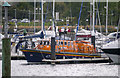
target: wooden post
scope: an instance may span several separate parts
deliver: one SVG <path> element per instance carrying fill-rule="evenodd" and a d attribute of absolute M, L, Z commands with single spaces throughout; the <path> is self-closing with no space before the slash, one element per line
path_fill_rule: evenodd
<path fill-rule="evenodd" d="M 4 31 L 5 35 L 3 36 L 6 37 L 2 39 L 2 78 L 11 78 L 11 41 L 10 40 L 12 39 L 8 38 L 8 7 L 12 6 L 9 4 L 7 3 L 9 2 L 4 2 L 4 4 L 2 5 L 5 9 L 5 24 Z"/>
<path fill-rule="evenodd" d="M 11 43 L 10 38 L 3 38 L 2 41 L 2 78 L 10 78 L 11 76 L 11 51 L 10 53 L 11 47 Z"/>
<path fill-rule="evenodd" d="M 95 36 L 91 36 L 91 42 L 95 49 Z"/>
<path fill-rule="evenodd" d="M 55 56 L 55 37 L 51 37 L 51 60 L 55 60 L 56 59 Z"/>

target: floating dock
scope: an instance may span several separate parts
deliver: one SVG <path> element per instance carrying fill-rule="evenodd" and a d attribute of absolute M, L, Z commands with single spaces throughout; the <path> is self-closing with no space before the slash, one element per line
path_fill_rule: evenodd
<path fill-rule="evenodd" d="M 89 62 L 87 63 L 91 62 L 95 62 L 97 63 L 101 62 L 99 63 L 104 62 L 109 62 L 110 59 L 107 57 L 103 57 L 105 58 L 102 57 L 100 58 L 80 58 L 76 59 L 78 58 L 68 59 L 58 59 L 54 60 L 44 59 L 41 61 L 45 62 L 49 62 L 47 63 L 53 62 L 57 63 L 64 62 L 79 62 L 83 63 L 84 62 Z"/>
<path fill-rule="evenodd" d="M 90 63 L 90 62 L 94 63 L 92 62 L 96 63 L 109 62 L 111 62 L 110 58 L 104 53 L 102 51 L 101 56 L 101 58 L 78 58 L 68 59 L 62 58 L 64 59 L 58 59 L 54 60 L 48 59 L 44 59 L 41 61 L 49 63 L 52 62 L 56 63 L 63 62 L 79 62 L 84 63 L 85 62 Z"/>
<path fill-rule="evenodd" d="M 42 62 L 51 63 L 68 63 L 66 62 L 72 63 L 77 62 L 82 63 L 86 62 L 84 63 L 97 63 L 110 62 L 111 61 L 103 52 L 101 55 L 101 58 L 78 58 L 68 59 L 62 58 L 64 59 L 58 59 L 54 60 L 48 59 L 43 59 Z M 23 55 L 19 55 L 15 53 L 12 53 L 11 56 L 11 60 L 25 60 L 25 56 Z M 2 53 L 0 53 L 0 60 L 2 60 Z"/>
<path fill-rule="evenodd" d="M 25 60 L 25 56 L 23 55 L 13 54 L 12 52 L 11 56 L 11 60 Z M 2 60 L 2 52 L 0 52 L 0 60 Z"/>

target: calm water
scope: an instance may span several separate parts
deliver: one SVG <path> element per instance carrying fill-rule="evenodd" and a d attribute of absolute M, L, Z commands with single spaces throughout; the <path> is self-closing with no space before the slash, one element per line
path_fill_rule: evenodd
<path fill-rule="evenodd" d="M 54 65 L 48 64 L 40 64 L 28 65 L 26 60 L 12 60 L 11 63 L 12 64 L 11 67 L 11 75 L 14 76 L 118 76 L 118 65 L 111 65 L 108 63 L 90 63 L 74 64 L 57 64 L 53 66 Z M 2 62 L 0 59 L 0 78 L 2 74 Z"/>

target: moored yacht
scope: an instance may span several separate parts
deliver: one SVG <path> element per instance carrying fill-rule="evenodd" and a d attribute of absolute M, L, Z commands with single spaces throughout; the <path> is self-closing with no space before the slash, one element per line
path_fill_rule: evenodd
<path fill-rule="evenodd" d="M 105 53 L 109 56 L 107 57 L 111 57 L 110 58 L 113 62 L 114 63 L 120 63 L 120 38 L 116 40 L 106 44 L 107 45 L 103 45 L 102 49 L 104 52 Z"/>

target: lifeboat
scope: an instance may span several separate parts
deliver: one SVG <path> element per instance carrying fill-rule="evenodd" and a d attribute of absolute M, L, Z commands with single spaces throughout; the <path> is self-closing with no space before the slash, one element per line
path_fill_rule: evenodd
<path fill-rule="evenodd" d="M 60 59 L 64 58 L 68 59 L 77 58 L 84 58 L 82 57 L 86 58 L 89 58 L 100 57 L 97 53 L 93 45 L 90 44 L 90 42 L 83 41 L 79 41 L 63 40 L 55 40 L 55 49 L 56 59 Z M 39 40 L 35 42 L 34 43 L 34 48 L 33 46 L 29 47 L 22 48 L 20 49 L 24 54 L 28 62 L 40 62 L 44 59 L 50 59 L 51 57 L 51 40 L 50 40 L 43 39 Z"/>

